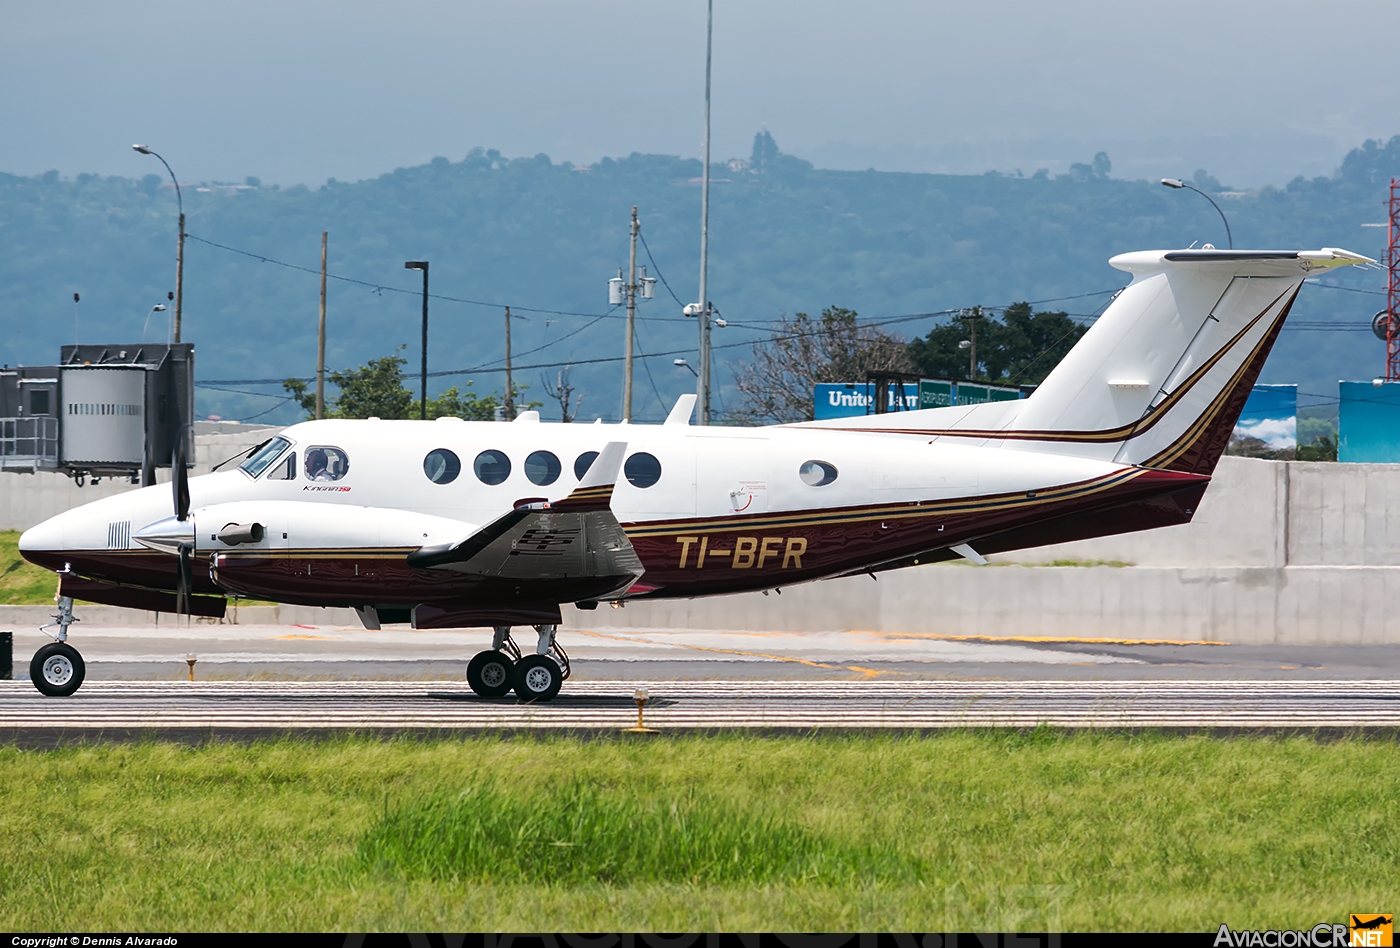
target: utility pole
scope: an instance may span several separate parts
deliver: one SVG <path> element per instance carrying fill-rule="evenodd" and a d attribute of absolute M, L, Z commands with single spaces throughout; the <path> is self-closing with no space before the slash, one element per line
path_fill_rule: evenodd
<path fill-rule="evenodd" d="M 322 238 L 321 257 L 318 346 L 315 411 L 315 417 L 318 421 L 324 418 L 324 393 L 326 325 L 327 275 L 327 254 L 328 232 L 323 232 Z"/>
<path fill-rule="evenodd" d="M 627 303 L 624 393 L 622 419 L 623 423 L 631 423 L 632 416 L 633 371 L 637 268 L 636 256 L 639 225 L 635 204 L 631 211 L 629 270 L 626 299 Z"/>
<path fill-rule="evenodd" d="M 511 318 L 510 307 L 506 306 L 504 311 L 505 327 L 505 389 L 503 411 L 505 421 L 513 421 L 515 417 L 515 409 L 513 397 L 512 365 L 511 358 Z"/>
<path fill-rule="evenodd" d="M 609 305 L 627 305 L 625 340 L 622 421 L 629 424 L 632 419 L 632 406 L 636 301 L 639 293 L 642 299 L 653 299 L 656 279 L 647 276 L 645 267 L 639 280 L 637 264 L 637 242 L 640 228 L 637 207 L 633 205 L 630 228 L 630 247 L 628 276 L 625 281 L 620 270 L 618 276 L 609 280 Z"/>
<path fill-rule="evenodd" d="M 185 229 L 185 215 L 182 209 L 179 214 L 178 224 L 179 228 L 177 254 L 177 271 L 174 306 L 175 306 L 173 322 L 173 342 L 178 345 L 181 340 L 183 284 L 183 254 L 186 234 Z"/>
<path fill-rule="evenodd" d="M 80 294 L 76 291 L 73 295 L 74 309 L 75 345 L 79 344 L 79 312 Z"/>
<path fill-rule="evenodd" d="M 426 394 L 428 355 L 428 311 L 429 289 L 429 261 L 406 261 L 404 265 L 406 269 L 421 270 L 423 277 L 422 307 L 421 350 L 420 397 L 420 420 L 426 420 Z"/>
<path fill-rule="evenodd" d="M 976 381 L 977 358 L 976 353 L 976 343 L 977 321 L 984 318 L 983 309 L 979 306 L 960 314 L 968 323 L 970 337 L 969 342 L 969 368 L 968 377 L 969 381 Z"/>

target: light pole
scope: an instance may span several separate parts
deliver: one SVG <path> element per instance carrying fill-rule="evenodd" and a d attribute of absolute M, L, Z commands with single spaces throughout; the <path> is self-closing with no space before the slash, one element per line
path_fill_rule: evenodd
<path fill-rule="evenodd" d="M 699 424 L 708 426 L 711 420 L 710 403 L 710 384 L 711 380 L 710 307 L 707 291 L 708 225 L 710 178 L 710 120 L 713 0 L 707 0 L 707 36 L 705 82 L 704 135 L 702 166 L 702 209 L 698 306 L 694 304 L 685 308 L 685 315 L 699 317 L 699 357 L 701 365 L 697 377 L 698 399 L 700 403 Z M 691 313 L 692 305 L 696 311 Z"/>
<path fill-rule="evenodd" d="M 428 355 L 428 337 L 429 261 L 406 261 L 404 265 L 406 269 L 421 270 L 423 278 L 420 387 L 420 420 L 426 420 L 426 394 Z"/>
<path fill-rule="evenodd" d="M 1228 220 L 1219 206 L 1207 193 L 1179 179 L 1169 178 L 1164 178 L 1159 182 L 1164 186 L 1174 189 L 1189 189 L 1199 194 L 1207 199 L 1217 211 L 1221 218 L 1227 232 L 1227 240 L 1229 248 L 1233 250 L 1233 242 Z"/>
<path fill-rule="evenodd" d="M 143 328 L 142 343 L 145 342 L 151 316 L 158 312 L 165 312 L 167 307 L 163 304 L 156 304 L 151 309 L 146 319 Z"/>
<path fill-rule="evenodd" d="M 177 203 L 179 211 L 178 224 L 177 267 L 173 322 L 173 342 L 177 344 L 181 341 L 183 264 L 183 251 L 185 240 L 185 216 L 183 210 L 182 196 L 178 180 L 164 158 L 145 145 L 133 144 L 133 149 L 139 153 L 157 157 L 166 168 L 172 179 L 177 195 Z"/>

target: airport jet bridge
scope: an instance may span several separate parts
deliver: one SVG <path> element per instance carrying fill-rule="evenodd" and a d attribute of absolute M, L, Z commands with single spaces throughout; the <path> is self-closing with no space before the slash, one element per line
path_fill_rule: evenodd
<path fill-rule="evenodd" d="M 190 430 L 193 414 L 194 345 L 140 344 L 122 345 L 63 345 L 58 366 L 21 366 L 0 368 L 0 471 L 27 473 L 50 471 L 65 473 L 82 486 L 86 478 L 129 477 L 133 483 L 152 484 L 156 467 L 170 467 L 177 440 Z M 184 456 L 192 460 L 188 442 Z"/>

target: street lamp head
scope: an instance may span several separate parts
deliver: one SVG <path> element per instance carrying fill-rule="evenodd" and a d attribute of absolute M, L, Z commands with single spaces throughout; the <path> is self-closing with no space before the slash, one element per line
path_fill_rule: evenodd
<path fill-rule="evenodd" d="M 150 147 L 140 144 L 133 144 L 132 146 L 135 151 L 144 155 L 149 155 L 153 153 L 149 148 Z"/>
<path fill-rule="evenodd" d="M 957 347 L 961 350 L 966 350 L 970 349 L 972 344 L 970 340 L 960 340 Z"/>
<path fill-rule="evenodd" d="M 687 360 L 682 358 L 678 358 L 673 360 L 673 365 L 680 367 L 684 367 L 688 365 Z"/>
<path fill-rule="evenodd" d="M 406 261 L 404 265 L 406 269 L 427 271 L 429 267 L 428 261 Z"/>
<path fill-rule="evenodd" d="M 157 304 L 151 308 L 153 312 L 163 312 L 167 310 L 165 304 Z"/>
<path fill-rule="evenodd" d="M 1159 182 L 1164 186 L 1175 189 L 1180 189 L 1186 186 L 1181 180 L 1173 178 L 1164 178 Z"/>

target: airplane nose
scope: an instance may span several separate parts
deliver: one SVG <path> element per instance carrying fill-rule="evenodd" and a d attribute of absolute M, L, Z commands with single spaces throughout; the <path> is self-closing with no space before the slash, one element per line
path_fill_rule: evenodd
<path fill-rule="evenodd" d="M 135 532 L 132 538 L 146 547 L 167 553 L 178 554 L 181 545 L 193 545 L 195 538 L 195 522 L 192 516 L 182 521 L 173 516 L 152 523 Z"/>
<path fill-rule="evenodd" d="M 63 538 L 63 530 L 58 518 L 52 518 L 23 532 L 18 542 L 18 548 L 21 554 L 29 552 L 58 551 L 64 549 Z"/>

